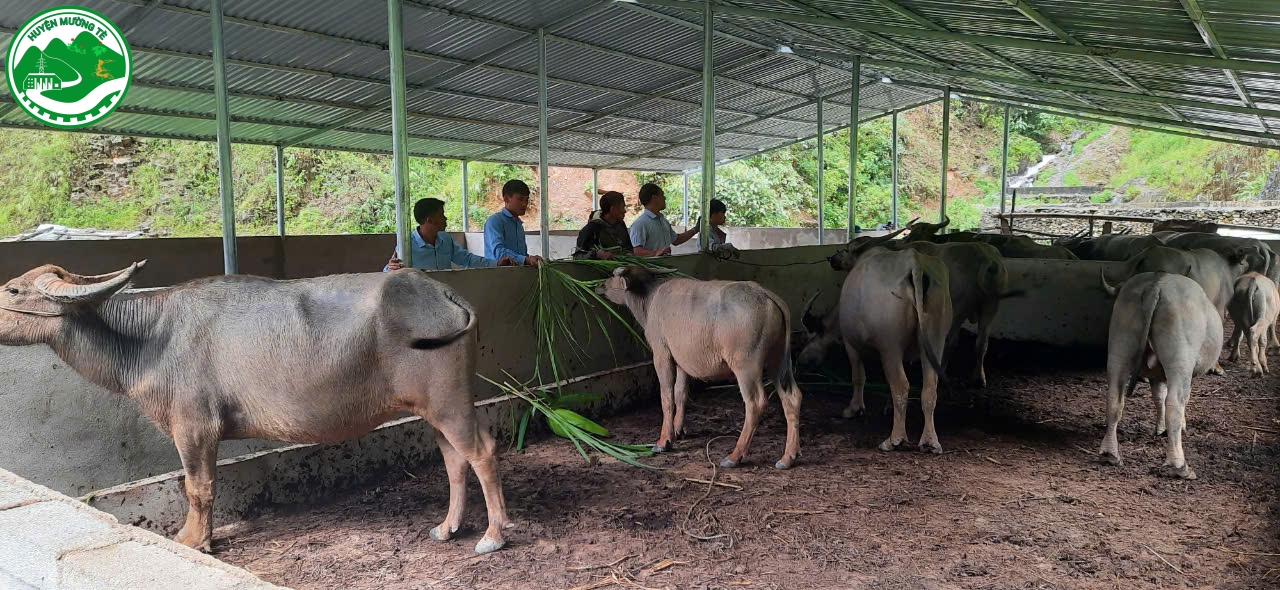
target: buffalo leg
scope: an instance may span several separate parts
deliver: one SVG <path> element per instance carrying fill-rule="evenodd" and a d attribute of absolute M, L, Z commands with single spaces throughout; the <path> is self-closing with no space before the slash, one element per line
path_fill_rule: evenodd
<path fill-rule="evenodd" d="M 879 448 L 884 451 L 891 451 L 907 440 L 905 423 L 909 389 L 909 383 L 904 370 L 900 353 L 888 353 L 881 351 L 882 366 L 890 387 L 893 409 L 893 424 L 891 433 L 889 438 L 882 442 Z"/>
<path fill-rule="evenodd" d="M 660 396 L 663 419 L 659 437 L 653 449 L 654 453 L 661 453 L 670 448 L 673 436 L 674 408 L 674 390 L 675 374 L 677 370 L 674 360 L 667 349 L 660 349 L 654 346 L 654 363 L 660 387 Z"/>
<path fill-rule="evenodd" d="M 800 454 L 799 435 L 799 417 L 802 398 L 802 393 L 798 385 L 793 382 L 788 386 L 778 385 L 778 391 L 787 424 L 786 444 L 782 458 L 774 466 L 780 469 L 786 469 L 792 466 Z"/>
<path fill-rule="evenodd" d="M 188 504 L 188 510 L 184 524 L 175 538 L 178 543 L 206 552 L 211 550 L 214 493 L 217 453 L 219 436 L 178 426 L 175 430 L 174 438 L 185 473 L 184 489 Z"/>
<path fill-rule="evenodd" d="M 1151 394 L 1154 410 L 1154 416 L 1155 422 L 1154 435 L 1159 436 L 1165 434 L 1167 430 L 1166 421 L 1166 401 L 1168 393 L 1168 385 L 1167 381 L 1160 381 L 1152 380 L 1150 384 Z"/>
<path fill-rule="evenodd" d="M 1233 317 L 1233 330 L 1228 339 L 1231 349 L 1228 360 L 1232 362 L 1238 361 L 1239 357 L 1239 348 L 1245 334 L 1245 330 L 1237 319 Z"/>
<path fill-rule="evenodd" d="M 865 413 L 864 389 L 865 385 L 865 370 L 858 353 L 854 347 L 845 342 L 844 346 L 852 369 L 852 393 L 850 401 L 842 414 L 846 418 L 852 418 Z"/>
<path fill-rule="evenodd" d="M 451 446 L 465 458 L 475 472 L 482 488 L 487 506 L 489 525 L 484 536 L 475 547 L 476 553 L 487 553 L 499 549 L 506 544 L 501 532 L 509 526 L 497 463 L 496 443 L 488 431 L 480 428 L 468 397 L 461 398 L 467 405 L 466 411 L 442 415 L 435 421 L 428 420 L 437 431 L 443 435 Z M 451 497 L 451 510 L 454 505 Z M 451 496 L 453 488 L 451 477 Z"/>
<path fill-rule="evenodd" d="M 677 366 L 674 387 L 674 404 L 675 408 L 674 421 L 674 429 L 673 433 L 675 438 L 683 437 L 685 433 L 684 426 L 684 416 L 688 390 L 688 377 L 686 373 Z"/>
<path fill-rule="evenodd" d="M 1168 432 L 1166 459 L 1164 466 L 1168 475 L 1193 480 L 1197 478 L 1195 473 L 1186 462 L 1182 444 L 1182 436 L 1185 430 L 1185 415 L 1186 405 L 1189 398 L 1191 377 L 1188 370 L 1185 374 L 1169 377 L 1172 386 L 1166 400 L 1166 412 Z"/>
<path fill-rule="evenodd" d="M 934 414 L 937 402 L 937 396 L 938 374 L 927 360 L 922 366 L 923 381 L 921 393 L 921 398 L 924 423 L 922 434 L 919 441 L 919 448 L 937 454 L 942 454 L 942 449 L 935 429 Z"/>
<path fill-rule="evenodd" d="M 448 511 L 445 521 L 429 531 L 429 536 L 433 539 L 439 541 L 446 541 L 459 530 L 465 514 L 466 504 L 467 471 L 468 465 L 467 459 L 456 449 L 438 429 L 435 434 L 436 441 L 446 467 L 450 486 L 449 504 Z"/>
<path fill-rule="evenodd" d="M 1128 371 L 1116 370 L 1109 366 L 1108 371 L 1109 383 L 1106 407 L 1106 432 L 1099 453 L 1102 459 L 1114 465 L 1123 465 L 1118 448 L 1117 433 L 1117 426 L 1122 417 L 1125 401 L 1124 389 Z M 1153 391 L 1157 387 L 1156 383 L 1152 383 Z"/>
<path fill-rule="evenodd" d="M 1267 347 L 1266 326 L 1260 325 L 1257 325 L 1248 327 L 1248 334 L 1250 359 L 1252 363 L 1251 376 L 1256 377 L 1260 377 L 1268 372 L 1266 351 Z"/>
<path fill-rule="evenodd" d="M 974 371 L 973 379 L 983 387 L 987 386 L 987 379 L 985 373 L 985 358 L 988 348 L 990 336 L 994 323 L 994 318 L 998 309 L 995 305 L 984 306 L 977 325 L 976 350 L 976 365 Z"/>
<path fill-rule="evenodd" d="M 741 391 L 745 408 L 745 415 L 743 427 L 736 445 L 730 455 L 721 461 L 720 466 L 726 468 L 736 467 L 745 456 L 747 452 L 753 436 L 767 403 L 759 367 L 752 371 L 742 371 L 737 373 L 739 387 Z"/>

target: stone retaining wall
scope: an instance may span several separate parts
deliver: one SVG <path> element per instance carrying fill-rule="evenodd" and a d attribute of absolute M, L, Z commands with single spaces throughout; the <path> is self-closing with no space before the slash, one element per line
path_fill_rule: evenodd
<path fill-rule="evenodd" d="M 1089 205 L 1040 205 L 1016 210 L 1020 213 L 1057 213 L 1113 215 L 1167 219 L 1184 219 L 1213 222 L 1223 224 L 1263 227 L 1280 227 L 1280 201 L 1241 201 L 1243 202 L 1215 203 L 1200 202 L 1163 204 L 1148 207 Z M 1018 219 L 1014 221 L 1015 228 L 1060 235 L 1071 234 L 1088 228 L 1089 220 L 1063 219 Z M 1113 231 L 1131 227 L 1134 234 L 1146 234 L 1151 232 L 1151 224 L 1138 222 L 1113 222 Z M 986 207 L 982 214 L 981 227 L 994 228 L 1000 226 L 995 216 L 999 209 Z M 1095 232 L 1101 232 L 1102 221 L 1095 223 Z"/>

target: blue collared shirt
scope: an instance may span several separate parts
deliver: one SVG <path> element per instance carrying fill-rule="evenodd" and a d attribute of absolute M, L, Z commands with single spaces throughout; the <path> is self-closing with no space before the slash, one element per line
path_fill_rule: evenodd
<path fill-rule="evenodd" d="M 517 265 L 523 265 L 528 254 L 524 228 L 521 221 L 516 218 L 504 207 L 498 212 L 491 215 L 484 224 L 485 257 L 496 260 L 505 257 L 510 257 Z"/>
<path fill-rule="evenodd" d="M 671 246 L 677 235 L 668 220 L 659 213 L 655 213 L 646 209 L 632 224 L 629 231 L 630 239 L 633 247 L 656 251 L 666 247 Z"/>
<path fill-rule="evenodd" d="M 413 268 L 428 270 L 448 270 L 452 268 L 451 263 L 463 268 L 486 267 L 493 267 L 497 265 L 496 261 L 472 254 L 456 244 L 450 235 L 443 231 L 437 233 L 435 245 L 427 244 L 415 227 L 410 236 L 411 262 Z M 399 259 L 399 248 L 397 247 L 396 254 Z M 384 273 L 389 269 L 384 267 Z"/>

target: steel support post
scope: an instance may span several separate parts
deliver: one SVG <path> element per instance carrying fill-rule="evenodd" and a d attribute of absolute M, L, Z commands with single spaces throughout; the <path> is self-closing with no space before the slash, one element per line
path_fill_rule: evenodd
<path fill-rule="evenodd" d="M 687 231 L 689 224 L 689 198 L 690 194 L 689 187 L 689 173 L 686 171 L 682 173 L 683 187 L 682 210 L 682 225 Z"/>
<path fill-rule="evenodd" d="M 278 144 L 275 148 L 275 174 L 276 185 L 275 189 L 277 234 L 282 237 L 286 235 L 284 207 L 284 171 L 285 167 L 284 154 L 284 147 Z"/>
<path fill-rule="evenodd" d="M 540 233 L 543 258 L 550 258 L 550 213 L 548 157 L 548 79 L 545 29 L 539 27 L 536 32 L 537 48 L 539 126 L 539 202 L 541 225 Z"/>
<path fill-rule="evenodd" d="M 894 111 L 891 116 L 892 121 L 891 124 L 891 222 L 896 230 L 898 221 L 898 170 L 899 166 L 898 157 L 898 112 Z"/>
<path fill-rule="evenodd" d="M 469 231 L 469 205 L 468 182 L 468 167 L 469 163 L 466 159 L 461 161 L 461 204 L 462 230 L 464 234 Z"/>
<path fill-rule="evenodd" d="M 599 208 L 599 170 L 595 168 L 592 169 L 591 202 L 593 211 Z"/>
<path fill-rule="evenodd" d="M 857 188 L 856 183 L 858 144 L 858 134 L 860 91 L 861 82 L 860 77 L 861 57 L 854 57 L 852 68 L 852 86 L 850 100 L 850 117 L 849 166 L 847 228 L 847 240 L 853 240 L 856 222 L 856 210 Z"/>
<path fill-rule="evenodd" d="M 210 8 L 216 111 L 218 166 L 218 179 L 221 208 L 224 269 L 225 274 L 236 274 L 238 270 L 238 261 L 235 226 L 235 208 L 232 175 L 232 162 L 230 120 L 225 65 L 225 52 L 223 34 L 223 21 L 222 0 L 211 0 Z"/>
<path fill-rule="evenodd" d="M 942 120 L 941 173 L 940 201 L 939 206 L 939 224 L 947 218 L 947 196 L 949 144 L 949 135 L 951 92 L 949 87 L 944 93 L 942 104 L 943 111 Z"/>
<path fill-rule="evenodd" d="M 1001 174 L 1000 213 L 1005 214 L 1006 198 L 1008 191 L 1007 181 L 1008 181 L 1007 169 L 1009 132 L 1009 106 L 1005 105 L 1003 109 L 1003 134 L 1001 154 Z"/>
<path fill-rule="evenodd" d="M 403 17 L 401 0 L 387 0 L 389 50 L 392 112 L 393 171 L 397 243 L 400 259 L 404 267 L 412 267 L 409 232 L 412 230 L 407 218 L 410 213 L 409 205 L 407 132 L 406 95 L 406 84 L 404 72 Z"/>
<path fill-rule="evenodd" d="M 714 17 L 715 3 L 703 1 L 703 92 L 702 105 L 703 109 L 702 160 L 702 191 L 700 200 L 699 241 L 699 250 L 706 250 L 709 246 L 709 204 L 715 193 L 715 138 L 714 59 Z"/>
<path fill-rule="evenodd" d="M 817 125 L 817 204 L 818 230 L 818 244 L 824 244 L 824 204 L 823 200 L 824 188 L 824 138 L 823 134 L 824 128 L 823 98 L 819 96 L 816 103 Z"/>

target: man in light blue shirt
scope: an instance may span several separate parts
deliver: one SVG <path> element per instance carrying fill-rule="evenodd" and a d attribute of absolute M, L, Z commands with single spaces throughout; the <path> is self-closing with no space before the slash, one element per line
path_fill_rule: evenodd
<path fill-rule="evenodd" d="M 471 254 L 456 244 L 446 231 L 447 219 L 444 213 L 444 202 L 438 199 L 429 198 L 416 201 L 414 208 L 414 217 L 419 225 L 410 236 L 411 260 L 413 268 L 428 270 L 450 270 L 454 264 L 461 268 L 471 268 L 501 266 L 508 266 L 512 264 L 511 258 L 489 259 Z M 385 268 L 384 272 L 403 268 L 398 248 Z"/>
<path fill-rule="evenodd" d="M 639 199 L 645 210 L 641 214 L 632 224 L 629 231 L 630 239 L 636 255 L 643 256 L 661 256 L 670 255 L 672 245 L 679 245 L 687 241 L 697 234 L 700 224 L 695 223 L 693 227 L 682 233 L 677 233 L 661 212 L 666 208 L 665 194 L 657 184 L 647 183 L 640 188 Z"/>
<path fill-rule="evenodd" d="M 528 255 L 524 229 L 520 217 L 526 213 L 529 205 L 530 189 L 523 181 L 513 179 L 505 183 L 502 189 L 504 208 L 488 217 L 484 225 L 485 256 L 492 259 L 509 258 L 518 265 L 538 266 L 542 262 L 542 257 Z"/>

